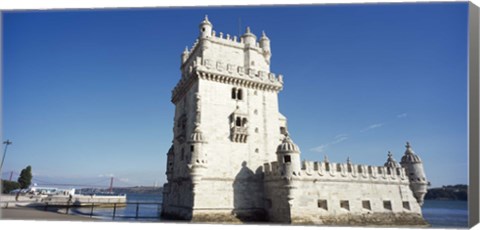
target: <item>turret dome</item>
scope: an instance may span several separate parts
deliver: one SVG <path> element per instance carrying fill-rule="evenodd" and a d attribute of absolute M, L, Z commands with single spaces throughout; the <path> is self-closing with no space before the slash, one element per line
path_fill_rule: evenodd
<path fill-rule="evenodd" d="M 204 19 L 200 24 L 199 26 L 200 32 L 200 38 L 207 38 L 212 36 L 212 30 L 213 26 L 211 22 L 208 20 L 208 16 L 206 15 Z"/>
<path fill-rule="evenodd" d="M 269 38 L 267 37 L 265 32 L 263 30 L 262 32 L 262 37 L 261 35 L 260 41 L 265 40 L 269 40 Z"/>
<path fill-rule="evenodd" d="M 392 155 L 393 156 L 389 150 L 388 155 L 388 157 L 387 162 L 383 165 L 386 167 L 394 168 L 398 168 L 401 166 L 393 159 Z"/>
<path fill-rule="evenodd" d="M 401 160 L 401 163 L 421 163 L 421 159 L 417 156 L 411 147 L 410 143 L 408 142 L 407 142 L 405 147 L 407 148 L 404 155 Z"/>
<path fill-rule="evenodd" d="M 212 26 L 212 25 L 208 18 L 208 14 L 207 16 L 206 14 L 204 20 L 200 23 L 200 27 L 204 26 L 202 25 L 207 25 Z"/>
<path fill-rule="evenodd" d="M 196 126 L 190 137 L 190 142 L 203 142 L 203 137 L 202 133 L 199 128 L 200 127 Z"/>
<path fill-rule="evenodd" d="M 252 33 L 250 27 L 248 26 L 247 25 L 245 33 L 241 36 L 244 37 L 254 37 L 256 41 L 256 35 Z"/>
<path fill-rule="evenodd" d="M 277 153 L 300 153 L 299 147 L 291 140 L 287 132 L 286 134 L 285 132 L 285 136 L 282 142 L 277 148 Z"/>
<path fill-rule="evenodd" d="M 255 46 L 257 37 L 250 31 L 250 27 L 248 27 L 247 26 L 246 31 L 241 37 L 246 45 Z"/>
<path fill-rule="evenodd" d="M 168 151 L 167 155 L 173 155 L 174 153 L 174 147 L 172 144 L 170 148 Z"/>

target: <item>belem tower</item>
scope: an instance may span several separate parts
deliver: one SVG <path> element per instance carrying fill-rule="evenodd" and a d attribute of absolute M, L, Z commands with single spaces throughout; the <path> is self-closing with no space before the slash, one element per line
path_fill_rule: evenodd
<path fill-rule="evenodd" d="M 421 160 L 407 143 L 405 153 L 399 165 L 389 152 L 385 165 L 381 166 L 354 164 L 348 160 L 344 163 L 329 162 L 326 158 L 321 162 L 301 161 L 300 150 L 288 134 L 287 119 L 279 112 L 277 95 L 283 88 L 283 77 L 270 71 L 271 48 L 269 39 L 264 32 L 259 39 L 249 29 L 240 37 L 215 32 L 211 23 L 206 16 L 199 26 L 199 36 L 191 49 L 186 48 L 181 57 L 181 78 L 173 90 L 171 100 L 175 107 L 173 144 L 167 154 L 166 182 L 163 191 L 162 217 L 199 221 L 267 221 L 287 223 L 338 224 L 427 225 L 422 216 L 421 208 L 428 184 Z"/>

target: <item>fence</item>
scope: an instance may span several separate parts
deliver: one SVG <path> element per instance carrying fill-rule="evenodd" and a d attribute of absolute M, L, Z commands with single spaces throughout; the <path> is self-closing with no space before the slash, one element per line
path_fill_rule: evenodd
<path fill-rule="evenodd" d="M 123 202 L 119 203 L 101 202 L 83 203 L 80 205 L 68 202 L 69 203 L 61 204 L 56 203 L 54 204 L 46 202 L 17 201 L 16 201 L 0 201 L 0 208 L 6 208 L 19 207 L 17 204 L 25 204 L 19 206 L 22 207 L 28 207 L 40 209 L 46 211 L 52 211 L 52 209 L 58 212 L 66 214 L 71 214 L 74 209 L 75 213 L 84 216 L 88 216 L 92 218 L 95 216 L 100 217 L 111 217 L 112 221 L 117 218 L 130 219 L 159 219 L 160 213 L 158 211 L 162 203 L 158 202 Z M 150 210 L 153 205 L 157 211 L 155 216 L 140 215 L 142 206 L 144 209 L 146 205 L 150 207 Z M 118 215 L 117 211 L 120 208 L 131 208 L 135 208 L 134 215 L 130 216 L 126 215 Z M 113 209 L 111 216 L 106 213 L 102 215 L 94 214 L 94 209 L 102 211 Z M 87 212 L 83 211 L 88 208 Z"/>

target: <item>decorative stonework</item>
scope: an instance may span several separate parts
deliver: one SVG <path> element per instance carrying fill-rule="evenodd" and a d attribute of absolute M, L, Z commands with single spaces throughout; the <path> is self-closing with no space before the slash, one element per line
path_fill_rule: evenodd
<path fill-rule="evenodd" d="M 259 71 L 252 68 L 248 68 L 245 73 L 244 67 L 235 68 L 236 66 L 232 64 L 226 64 L 231 67 L 232 72 L 224 71 L 224 64 L 220 62 L 216 64 L 216 68 L 213 68 L 212 60 L 206 59 L 202 60 L 201 58 L 197 58 L 197 61 L 193 63 L 192 70 L 195 74 L 193 74 L 187 78 L 182 78 L 175 87 L 172 93 L 172 102 L 176 102 L 177 98 L 181 98 L 186 91 L 187 91 L 194 81 L 198 80 L 198 78 L 229 84 L 255 89 L 275 91 L 281 91 L 283 87 L 283 76 L 281 75 L 276 76 L 274 73 L 268 73 L 263 71 Z M 236 69 L 238 71 L 232 71 Z"/>

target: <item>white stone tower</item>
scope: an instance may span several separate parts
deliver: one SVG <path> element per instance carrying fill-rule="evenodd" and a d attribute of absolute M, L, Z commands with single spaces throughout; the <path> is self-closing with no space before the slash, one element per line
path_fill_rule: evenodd
<path fill-rule="evenodd" d="M 270 62 L 271 52 L 269 39 L 263 32 L 259 42 L 248 26 L 241 38 L 214 32 L 212 24 L 206 16 L 199 26 L 199 36 L 191 49 L 187 48 L 181 55 L 181 78 L 173 90 L 171 102 L 175 104 L 174 139 L 167 158 L 167 182 L 164 187 L 162 215 L 184 219 L 202 219 L 205 215 L 214 213 L 218 215 L 229 216 L 233 214 L 238 218 L 250 218 L 264 211 L 264 189 L 262 169 L 264 163 L 276 161 L 276 150 L 287 130 L 285 117 L 279 113 L 277 95 L 283 86 L 282 76 L 270 73 Z"/>
<path fill-rule="evenodd" d="M 417 201 L 421 205 L 423 205 L 424 197 L 427 191 L 428 182 L 425 175 L 422 162 L 419 156 L 415 154 L 415 153 L 411 147 L 409 141 L 406 144 L 406 149 L 405 153 L 400 162 L 401 166 L 405 168 L 408 177 L 410 182 L 410 187 Z"/>

